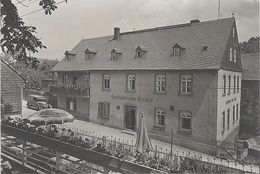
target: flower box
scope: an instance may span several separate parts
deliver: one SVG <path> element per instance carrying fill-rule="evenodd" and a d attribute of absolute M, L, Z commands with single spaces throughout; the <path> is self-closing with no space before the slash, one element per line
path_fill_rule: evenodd
<path fill-rule="evenodd" d="M 153 169 L 149 167 L 137 164 L 130 161 L 127 161 L 121 160 L 115 157 L 88 149 L 77 146 L 69 143 L 52 138 L 34 133 L 21 129 L 11 126 L 2 124 L 1 126 L 1 130 L 2 132 L 16 137 L 33 143 L 59 151 L 59 152 L 67 154 L 86 161 L 108 168 L 121 173 L 152 173 Z"/>

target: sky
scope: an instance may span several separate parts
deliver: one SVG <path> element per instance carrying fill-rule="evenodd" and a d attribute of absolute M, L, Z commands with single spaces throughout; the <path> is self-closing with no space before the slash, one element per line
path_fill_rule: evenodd
<path fill-rule="evenodd" d="M 71 50 L 83 39 L 112 35 L 114 27 L 119 27 L 121 32 L 137 30 L 177 24 L 187 23 L 194 19 L 199 19 L 201 22 L 218 19 L 218 14 L 219 0 L 70 0 L 66 3 L 62 0 L 56 0 L 58 9 L 54 11 L 52 15 L 46 15 L 39 5 L 39 0 L 19 0 L 23 5 L 16 0 L 12 0 L 17 7 L 19 15 L 27 25 L 31 25 L 37 27 L 37 37 L 39 37 L 47 49 L 40 49 L 38 53 L 33 54 L 34 57 L 48 59 L 56 59 L 61 60 L 64 56 L 64 52 Z M 254 36 L 259 36 L 259 0 L 220 0 L 220 8 L 221 18 L 227 18 L 232 17 L 233 12 L 236 22 L 239 42 L 243 42 Z"/>

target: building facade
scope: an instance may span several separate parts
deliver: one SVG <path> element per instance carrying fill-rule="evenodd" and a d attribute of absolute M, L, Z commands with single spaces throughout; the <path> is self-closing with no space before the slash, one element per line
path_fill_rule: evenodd
<path fill-rule="evenodd" d="M 92 122 L 116 128 L 135 132 L 139 123 L 139 116 L 142 111 L 145 116 L 145 120 L 150 136 L 170 143 L 172 131 L 174 144 L 214 155 L 219 153 L 217 146 L 221 146 L 224 142 L 235 143 L 237 138 L 239 122 L 240 102 L 240 91 L 242 67 L 238 43 L 236 26 L 234 18 L 202 22 L 193 19 L 190 23 L 121 33 L 119 28 L 114 28 L 114 35 L 103 37 L 83 40 L 71 51 L 66 51 L 64 59 L 51 70 L 58 73 L 58 83 L 50 88 L 52 93 L 57 95 L 58 108 L 69 110 L 78 116 Z"/>

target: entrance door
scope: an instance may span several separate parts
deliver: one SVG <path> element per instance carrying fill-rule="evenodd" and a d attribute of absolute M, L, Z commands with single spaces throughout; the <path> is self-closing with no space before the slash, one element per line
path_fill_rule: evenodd
<path fill-rule="evenodd" d="M 126 129 L 135 130 L 136 125 L 135 127 L 136 119 L 135 121 L 136 117 L 135 119 L 136 111 L 136 107 L 134 106 L 126 106 L 125 110 L 126 109 L 125 115 L 126 113 L 125 117 L 126 116 L 125 118 L 126 122 Z"/>

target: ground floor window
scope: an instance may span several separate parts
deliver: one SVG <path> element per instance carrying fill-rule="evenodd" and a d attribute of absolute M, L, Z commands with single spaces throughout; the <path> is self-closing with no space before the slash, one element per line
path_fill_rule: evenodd
<path fill-rule="evenodd" d="M 155 111 L 155 125 L 158 126 L 165 126 L 165 109 L 161 108 L 156 108 Z"/>
<path fill-rule="evenodd" d="M 98 102 L 98 115 L 99 117 L 108 118 L 110 117 L 110 103 L 106 102 Z"/>
<path fill-rule="evenodd" d="M 191 130 L 191 112 L 187 111 L 180 111 L 180 129 L 183 130 Z"/>
<path fill-rule="evenodd" d="M 77 111 L 77 99 L 75 98 L 66 98 L 66 110 L 75 111 Z"/>

